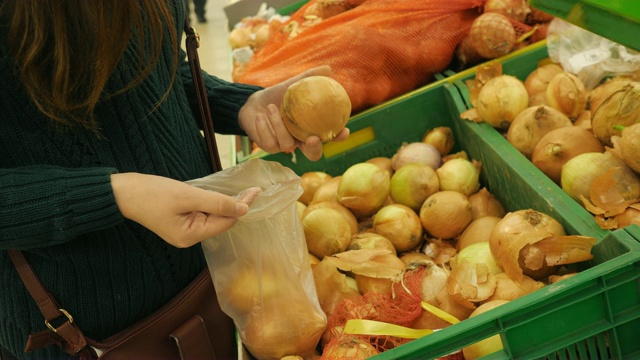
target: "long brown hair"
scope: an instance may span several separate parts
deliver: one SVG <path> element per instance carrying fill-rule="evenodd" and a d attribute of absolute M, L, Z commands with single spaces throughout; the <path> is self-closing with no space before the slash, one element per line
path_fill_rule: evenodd
<path fill-rule="evenodd" d="M 93 114 L 98 102 L 104 98 L 116 94 L 104 94 L 105 84 L 121 58 L 129 41 L 138 41 L 138 76 L 117 93 L 124 92 L 140 83 L 150 73 L 157 63 L 161 50 L 164 30 L 168 29 L 172 42 L 176 44 L 177 36 L 166 1 L 162 0 L 5 0 L 2 8 L 3 16 L 8 19 L 9 51 L 15 62 L 19 75 L 28 94 L 40 111 L 59 124 L 67 125 L 78 124 L 94 131 L 99 129 Z M 177 49 L 174 58 L 173 82 L 177 68 Z M 146 38 L 151 43 L 145 44 Z M 145 55 L 145 48 L 149 49 Z"/>

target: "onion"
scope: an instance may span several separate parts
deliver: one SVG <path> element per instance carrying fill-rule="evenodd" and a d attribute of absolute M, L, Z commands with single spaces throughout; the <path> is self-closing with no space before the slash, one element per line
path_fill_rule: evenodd
<path fill-rule="evenodd" d="M 439 151 L 432 145 L 421 142 L 404 143 L 393 156 L 392 158 L 392 166 L 395 172 L 397 171 L 403 166 L 410 163 L 423 163 L 428 165 L 435 169 L 439 167 L 441 163 L 441 156 Z"/>
<path fill-rule="evenodd" d="M 289 298 L 284 303 L 281 298 L 277 298 L 277 305 L 271 309 L 280 311 L 262 311 L 257 315 L 252 315 L 240 335 L 242 341 L 252 355 L 258 359 L 279 359 L 288 355 L 297 355 L 308 357 L 315 353 L 315 349 L 327 324 L 325 315 L 314 312 L 307 302 L 303 303 L 298 300 Z"/>
<path fill-rule="evenodd" d="M 390 192 L 390 177 L 388 172 L 373 164 L 367 163 L 356 163 L 347 169 L 342 175 L 337 194 L 339 202 L 346 207 L 351 210 L 358 219 L 369 217 L 379 210 L 386 202 Z"/>
<path fill-rule="evenodd" d="M 430 130 L 423 136 L 422 142 L 432 145 L 440 152 L 441 156 L 446 156 L 452 149 L 454 145 L 454 140 L 453 133 L 451 128 L 446 126 L 440 126 L 442 127 L 437 127 Z"/>
<path fill-rule="evenodd" d="M 507 134 L 507 140 L 521 153 L 530 160 L 535 146 L 545 134 L 552 130 L 563 127 L 572 127 L 573 125 L 570 119 L 560 111 L 545 105 L 529 107 L 516 116 L 509 128 Z"/>
<path fill-rule="evenodd" d="M 301 179 L 301 184 L 303 191 L 301 195 L 298 200 L 302 202 L 307 205 L 311 202 L 318 188 L 322 185 L 328 181 L 332 179 L 332 176 L 324 172 L 318 171 L 311 171 L 303 173 L 300 177 Z"/>
<path fill-rule="evenodd" d="M 496 275 L 503 272 L 500 266 L 498 265 L 493 256 L 490 249 L 489 241 L 482 241 L 480 242 L 476 242 L 465 247 L 456 254 L 451 261 L 450 265 L 454 270 L 463 260 L 474 264 L 483 264 L 487 266 L 489 273 Z"/>
<path fill-rule="evenodd" d="M 487 60 L 479 54 L 472 45 L 472 38 L 468 35 L 463 37 L 463 38 L 458 44 L 455 51 L 456 60 L 457 60 L 459 69 L 465 69 L 477 64 L 485 60 Z"/>
<path fill-rule="evenodd" d="M 487 299 L 494 293 L 496 286 L 496 282 L 495 275 L 490 272 L 489 267 L 485 264 L 480 262 L 474 263 L 464 260 L 462 260 L 452 269 L 451 274 L 447 280 L 446 289 L 453 299 L 462 305 L 471 309 L 475 308 L 477 303 L 481 302 Z"/>
<path fill-rule="evenodd" d="M 359 232 L 358 226 L 358 222 L 354 214 L 348 209 L 336 201 L 321 201 L 317 202 L 312 202 L 308 205 L 306 210 L 302 215 L 302 220 L 310 212 L 314 211 L 317 207 L 328 207 L 337 211 L 344 216 L 350 227 L 351 231 L 351 236 L 355 235 Z"/>
<path fill-rule="evenodd" d="M 421 300 L 435 306 L 438 305 L 437 295 L 445 288 L 447 280 L 450 274 L 448 270 L 435 264 L 433 261 L 427 261 L 422 263 L 413 265 L 408 268 L 405 274 L 405 277 L 411 274 L 412 271 L 416 271 L 419 269 L 424 269 L 420 284 L 420 296 Z"/>
<path fill-rule="evenodd" d="M 327 76 L 310 76 L 297 81 L 288 87 L 283 97 L 280 111 L 282 115 L 285 126 L 293 137 L 304 142 L 309 136 L 314 135 L 318 136 L 322 142 L 331 141 L 345 126 L 351 114 L 351 102 L 348 94 L 339 82 Z"/>
<path fill-rule="evenodd" d="M 640 122 L 633 125 L 625 127 L 621 132 L 618 145 L 623 161 L 634 171 L 640 175 Z"/>
<path fill-rule="evenodd" d="M 561 173 L 561 185 L 563 190 L 578 202 L 582 202 L 582 197 L 591 203 L 591 185 L 597 177 L 604 174 L 614 168 L 618 168 L 614 176 L 617 189 L 624 200 L 634 200 L 640 198 L 640 181 L 635 173 L 619 158 L 613 155 L 609 151 L 602 153 L 596 152 L 584 153 L 576 156 L 565 163 Z"/>
<path fill-rule="evenodd" d="M 342 360 L 346 359 L 355 360 L 363 360 L 379 354 L 378 350 L 366 340 L 355 335 L 343 335 L 336 338 L 324 347 L 322 355 L 322 359 L 331 360 Z"/>
<path fill-rule="evenodd" d="M 484 12 L 488 12 L 499 13 L 506 16 L 519 22 L 524 23 L 527 17 L 531 10 L 526 0 L 487 0 L 484 6 Z"/>
<path fill-rule="evenodd" d="M 522 81 L 513 76 L 507 75 L 500 75 L 489 80 L 481 87 L 476 100 L 479 117 L 493 127 L 499 129 L 507 129 L 516 116 L 521 112 L 528 107 L 529 96 L 525 87 Z"/>
<path fill-rule="evenodd" d="M 578 155 L 591 152 L 604 152 L 604 148 L 598 139 L 589 130 L 576 126 L 555 129 L 550 131 L 541 138 L 534 148 L 531 157 L 532 163 L 556 183 L 560 185 L 561 179 L 562 168 L 566 162 Z"/>
<path fill-rule="evenodd" d="M 243 267 L 241 272 L 234 274 L 234 281 L 230 281 L 229 284 L 221 289 L 226 295 L 221 297 L 221 299 L 228 299 L 228 304 L 220 304 L 224 307 L 228 305 L 232 308 L 234 312 L 245 314 L 251 312 L 254 308 L 258 308 L 261 306 L 260 302 L 262 298 L 269 299 L 276 297 L 283 293 L 290 293 L 287 289 L 290 285 L 286 281 L 282 281 L 275 276 L 272 272 L 259 272 L 251 267 Z"/>
<path fill-rule="evenodd" d="M 506 214 L 506 210 L 500 201 L 491 194 L 486 188 L 482 188 L 477 192 L 469 196 L 468 198 L 472 206 L 473 220 L 478 219 L 485 216 L 493 216 L 501 218 Z"/>
<path fill-rule="evenodd" d="M 422 241 L 423 230 L 420 218 L 413 209 L 401 204 L 392 204 L 383 207 L 376 213 L 373 219 L 373 228 L 375 232 L 385 237 L 391 241 L 398 253 L 411 250 L 419 246 Z"/>
<path fill-rule="evenodd" d="M 470 360 L 477 359 L 496 352 L 504 348 L 503 347 L 500 335 L 497 334 L 467 346 L 462 349 L 465 360 Z M 504 300 L 494 300 L 481 305 L 469 316 L 473 317 L 495 308 L 508 302 Z"/>
<path fill-rule="evenodd" d="M 302 220 L 302 224 L 308 249 L 309 252 L 320 259 L 346 250 L 350 242 L 351 236 L 351 226 L 343 214 L 339 211 L 328 207 L 323 206 L 312 209 L 305 214 Z"/>
<path fill-rule="evenodd" d="M 461 158 L 455 158 L 449 160 L 441 165 L 436 171 L 439 180 L 440 190 L 445 190 L 456 191 L 468 196 L 478 191 L 480 185 L 479 182 L 479 170 L 471 161 Z"/>
<path fill-rule="evenodd" d="M 250 46 L 252 42 L 252 34 L 251 29 L 243 27 L 235 28 L 229 33 L 228 41 L 231 48 L 232 49 L 240 48 Z"/>
<path fill-rule="evenodd" d="M 436 171 L 431 166 L 421 163 L 410 163 L 403 166 L 392 175 L 390 186 L 390 196 L 395 203 L 402 204 L 409 207 L 417 212 L 427 197 L 440 190 L 440 181 Z"/>
<path fill-rule="evenodd" d="M 618 223 L 618 228 L 622 228 L 634 224 L 640 226 L 640 209 L 634 208 L 629 206 L 625 211 L 620 214 L 616 216 Z M 636 204 L 639 206 L 640 208 L 640 204 Z"/>
<path fill-rule="evenodd" d="M 393 283 L 393 280 L 385 277 L 372 277 L 354 272 L 357 285 L 359 291 L 362 295 L 368 292 L 373 292 L 383 294 L 390 294 Z M 400 275 L 407 265 L 395 255 L 391 254 L 382 254 L 384 255 L 379 255 L 371 259 L 375 262 L 380 263 L 380 267 L 384 267 L 393 270 L 397 270 L 397 275 Z"/>
<path fill-rule="evenodd" d="M 470 223 L 456 240 L 456 248 L 458 252 L 474 243 L 488 241 L 493 228 L 501 219 L 500 217 L 492 216 L 484 216 L 474 220 Z"/>
<path fill-rule="evenodd" d="M 461 304 L 452 297 L 445 288 L 437 294 L 436 298 L 438 301 L 438 308 L 452 315 L 458 319 L 461 320 L 468 318 L 474 309 L 468 307 Z"/>
<path fill-rule="evenodd" d="M 296 201 L 296 207 L 297 213 L 300 219 L 302 219 L 302 216 L 307 206 L 303 203 L 300 201 Z"/>
<path fill-rule="evenodd" d="M 328 180 L 319 186 L 315 192 L 313 197 L 311 201 L 313 202 L 326 201 L 337 201 L 337 192 L 342 176 L 337 176 Z"/>
<path fill-rule="evenodd" d="M 472 214 L 471 204 L 466 196 L 459 192 L 455 191 L 444 190 L 435 193 L 425 200 L 420 210 L 419 216 L 424 229 L 430 234 L 435 237 L 444 239 L 453 238 L 462 233 L 462 232 L 472 220 L 473 212 Z"/>
<path fill-rule="evenodd" d="M 387 238 L 383 235 L 371 232 L 366 232 L 364 233 L 360 233 L 353 236 L 347 250 L 372 249 L 387 249 L 394 255 L 398 254 L 393 243 Z"/>
<path fill-rule="evenodd" d="M 319 263 L 320 263 L 320 259 L 319 259 L 315 256 L 309 253 L 308 254 L 309 261 L 311 266 L 316 265 Z"/>
<path fill-rule="evenodd" d="M 483 13 L 473 21 L 469 34 L 471 47 L 480 55 L 488 59 L 496 58 L 508 54 L 513 48 L 516 43 L 516 32 L 508 17 L 498 13 Z"/>
<path fill-rule="evenodd" d="M 531 209 L 513 211 L 505 215 L 502 220 L 495 225 L 490 236 L 490 245 L 491 251 L 498 265 L 515 281 L 519 281 L 523 278 L 523 274 L 538 280 L 554 273 L 559 268 L 548 266 L 545 261 L 539 270 L 526 265 L 528 256 L 539 256 L 534 253 L 520 253 L 528 246 L 549 237 L 566 235 L 563 226 L 556 220 L 547 214 Z"/>
<path fill-rule="evenodd" d="M 583 82 L 576 76 L 567 72 L 562 72 L 555 75 L 551 80 L 546 91 L 546 96 L 548 105 L 559 110 L 571 119 L 576 119 L 585 108 L 587 99 L 587 93 Z"/>
<path fill-rule="evenodd" d="M 524 84 L 527 91 L 530 96 L 534 96 L 540 94 L 544 94 L 544 97 L 546 97 L 546 90 L 550 81 L 555 75 L 564 71 L 560 65 L 553 63 L 541 66 L 537 68 L 526 77 Z"/>
<path fill-rule="evenodd" d="M 253 35 L 253 39 L 251 45 L 253 49 L 258 49 L 265 45 L 268 40 L 270 36 L 270 26 L 266 23 L 260 24 L 252 28 Z"/>
<path fill-rule="evenodd" d="M 330 264 L 326 261 L 322 261 L 312 267 L 314 281 L 320 306 L 325 314 L 329 315 L 333 314 L 335 308 L 342 300 L 360 295 L 356 287 L 351 287 L 349 279 L 353 280 L 353 278 L 347 276 L 338 270 L 334 265 Z"/>
<path fill-rule="evenodd" d="M 374 164 L 380 167 L 381 169 L 389 171 L 390 177 L 394 172 L 391 158 L 385 157 L 375 157 L 370 159 L 369 159 L 365 162 Z"/>
<path fill-rule="evenodd" d="M 590 100 L 592 119 L 592 127 L 595 134 L 602 143 L 611 147 L 611 136 L 616 135 L 620 135 L 620 130 L 617 130 L 616 126 L 628 126 L 640 122 L 640 83 L 633 81 L 616 80 L 608 82 L 595 88 L 591 96 Z"/>

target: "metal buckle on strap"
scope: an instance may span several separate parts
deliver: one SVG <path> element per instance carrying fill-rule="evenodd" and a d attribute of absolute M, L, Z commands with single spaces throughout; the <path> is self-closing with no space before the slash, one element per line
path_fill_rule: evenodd
<path fill-rule="evenodd" d="M 73 317 L 64 309 L 59 309 L 67 318 L 69 323 L 73 323 Z M 49 330 L 53 332 L 53 333 L 57 333 L 57 329 L 52 326 L 47 319 L 46 321 L 45 319 L 45 324 Z"/>
<path fill-rule="evenodd" d="M 200 37 L 198 32 L 196 31 L 195 27 L 191 26 L 190 29 L 192 31 L 195 38 L 196 43 L 196 47 L 199 48 L 200 46 Z"/>

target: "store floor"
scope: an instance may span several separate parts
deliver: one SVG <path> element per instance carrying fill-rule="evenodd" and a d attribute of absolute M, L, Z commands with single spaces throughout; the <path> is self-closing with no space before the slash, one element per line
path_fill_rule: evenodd
<path fill-rule="evenodd" d="M 191 13 L 191 18 L 192 24 L 200 35 L 201 39 L 201 45 L 199 49 L 199 56 L 203 70 L 213 75 L 229 81 L 231 80 L 231 67 L 230 52 L 228 44 L 228 23 L 222 7 L 229 5 L 230 0 L 207 0 L 206 9 L 206 17 L 208 21 L 205 23 L 198 23 L 195 14 Z M 236 163 L 232 158 L 236 152 L 232 148 L 234 145 L 232 136 L 227 136 L 217 134 L 216 138 L 222 166 L 226 168 Z M 193 5 L 191 7 L 193 13 Z"/>

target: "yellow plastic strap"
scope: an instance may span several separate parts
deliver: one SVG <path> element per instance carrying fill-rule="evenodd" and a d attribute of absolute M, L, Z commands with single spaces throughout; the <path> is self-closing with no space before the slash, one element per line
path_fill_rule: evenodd
<path fill-rule="evenodd" d="M 422 301 L 421 304 L 423 309 L 427 311 L 441 319 L 450 323 L 451 324 L 455 324 L 460 322 L 461 321 L 454 316 L 430 304 L 426 302 Z"/>
<path fill-rule="evenodd" d="M 433 330 L 425 329 L 414 329 L 392 324 L 372 320 L 356 319 L 351 319 L 346 322 L 342 333 L 363 335 L 382 336 L 390 336 L 411 339 L 417 339 L 433 333 Z"/>

